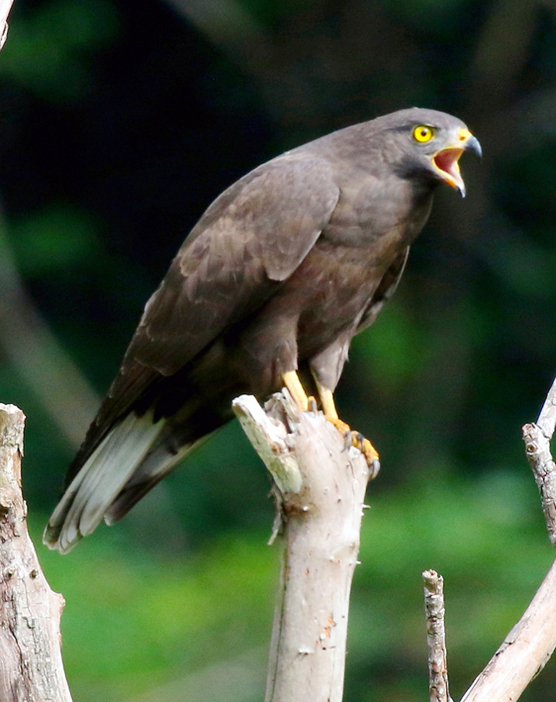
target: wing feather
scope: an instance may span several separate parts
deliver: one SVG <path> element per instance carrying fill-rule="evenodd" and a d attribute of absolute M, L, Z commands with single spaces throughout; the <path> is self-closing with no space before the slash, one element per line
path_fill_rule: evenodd
<path fill-rule="evenodd" d="M 122 365 L 79 452 L 70 469 L 71 478 L 115 423 L 128 412 L 153 382 L 177 372 L 225 331 L 257 310 L 299 265 L 312 247 L 329 220 L 339 198 L 339 191 L 330 162 L 299 150 L 287 153 L 259 167 L 231 186 L 207 209 L 178 252 L 161 284 L 148 301 L 139 325 L 126 352 Z"/>
<path fill-rule="evenodd" d="M 150 300 L 124 359 L 123 369 L 135 361 L 153 368 L 163 375 L 171 375 L 182 367 L 226 329 L 259 308 L 298 266 L 312 247 L 332 214 L 339 197 L 339 189 L 334 181 L 332 168 L 328 162 L 303 155 L 292 157 L 286 154 L 253 171 L 222 194 L 205 213 L 179 251 L 162 283 Z"/>

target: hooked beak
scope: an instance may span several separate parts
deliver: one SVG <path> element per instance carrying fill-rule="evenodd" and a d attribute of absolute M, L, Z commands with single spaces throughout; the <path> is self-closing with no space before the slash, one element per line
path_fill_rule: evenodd
<path fill-rule="evenodd" d="M 479 141 L 465 128 L 460 128 L 457 133 L 453 144 L 450 144 L 433 155 L 431 159 L 431 163 L 434 170 L 441 179 L 459 192 L 463 198 L 466 194 L 466 190 L 464 182 L 462 178 L 459 166 L 459 159 L 464 151 L 471 151 L 481 157 L 482 151 Z"/>

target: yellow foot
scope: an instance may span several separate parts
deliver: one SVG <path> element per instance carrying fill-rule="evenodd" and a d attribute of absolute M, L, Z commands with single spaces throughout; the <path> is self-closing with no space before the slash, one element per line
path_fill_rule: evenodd
<path fill-rule="evenodd" d="M 370 479 L 375 478 L 380 469 L 379 454 L 369 440 L 363 437 L 361 433 L 353 430 L 343 421 L 336 417 L 326 417 L 346 438 L 349 442 L 349 445 L 356 447 L 362 452 L 366 459 L 368 465 L 371 470 Z"/>

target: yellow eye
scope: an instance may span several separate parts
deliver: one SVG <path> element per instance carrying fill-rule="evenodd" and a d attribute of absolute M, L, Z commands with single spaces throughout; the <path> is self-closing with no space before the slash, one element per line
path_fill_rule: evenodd
<path fill-rule="evenodd" d="M 421 143 L 425 143 L 432 139 L 435 134 L 435 130 L 428 126 L 424 125 L 420 125 L 415 127 L 413 131 L 413 137 L 417 142 Z"/>

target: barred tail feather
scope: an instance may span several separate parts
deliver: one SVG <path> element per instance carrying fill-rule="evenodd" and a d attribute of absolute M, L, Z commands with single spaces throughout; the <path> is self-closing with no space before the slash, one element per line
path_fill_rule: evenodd
<path fill-rule="evenodd" d="M 111 431 L 90 456 L 69 486 L 49 521 L 44 533 L 43 540 L 48 547 L 63 553 L 69 552 L 83 536 L 90 534 L 98 525 L 107 511 L 141 463 L 164 427 L 166 420 L 161 418 L 155 425 L 151 410 L 140 417 L 131 413 Z"/>

